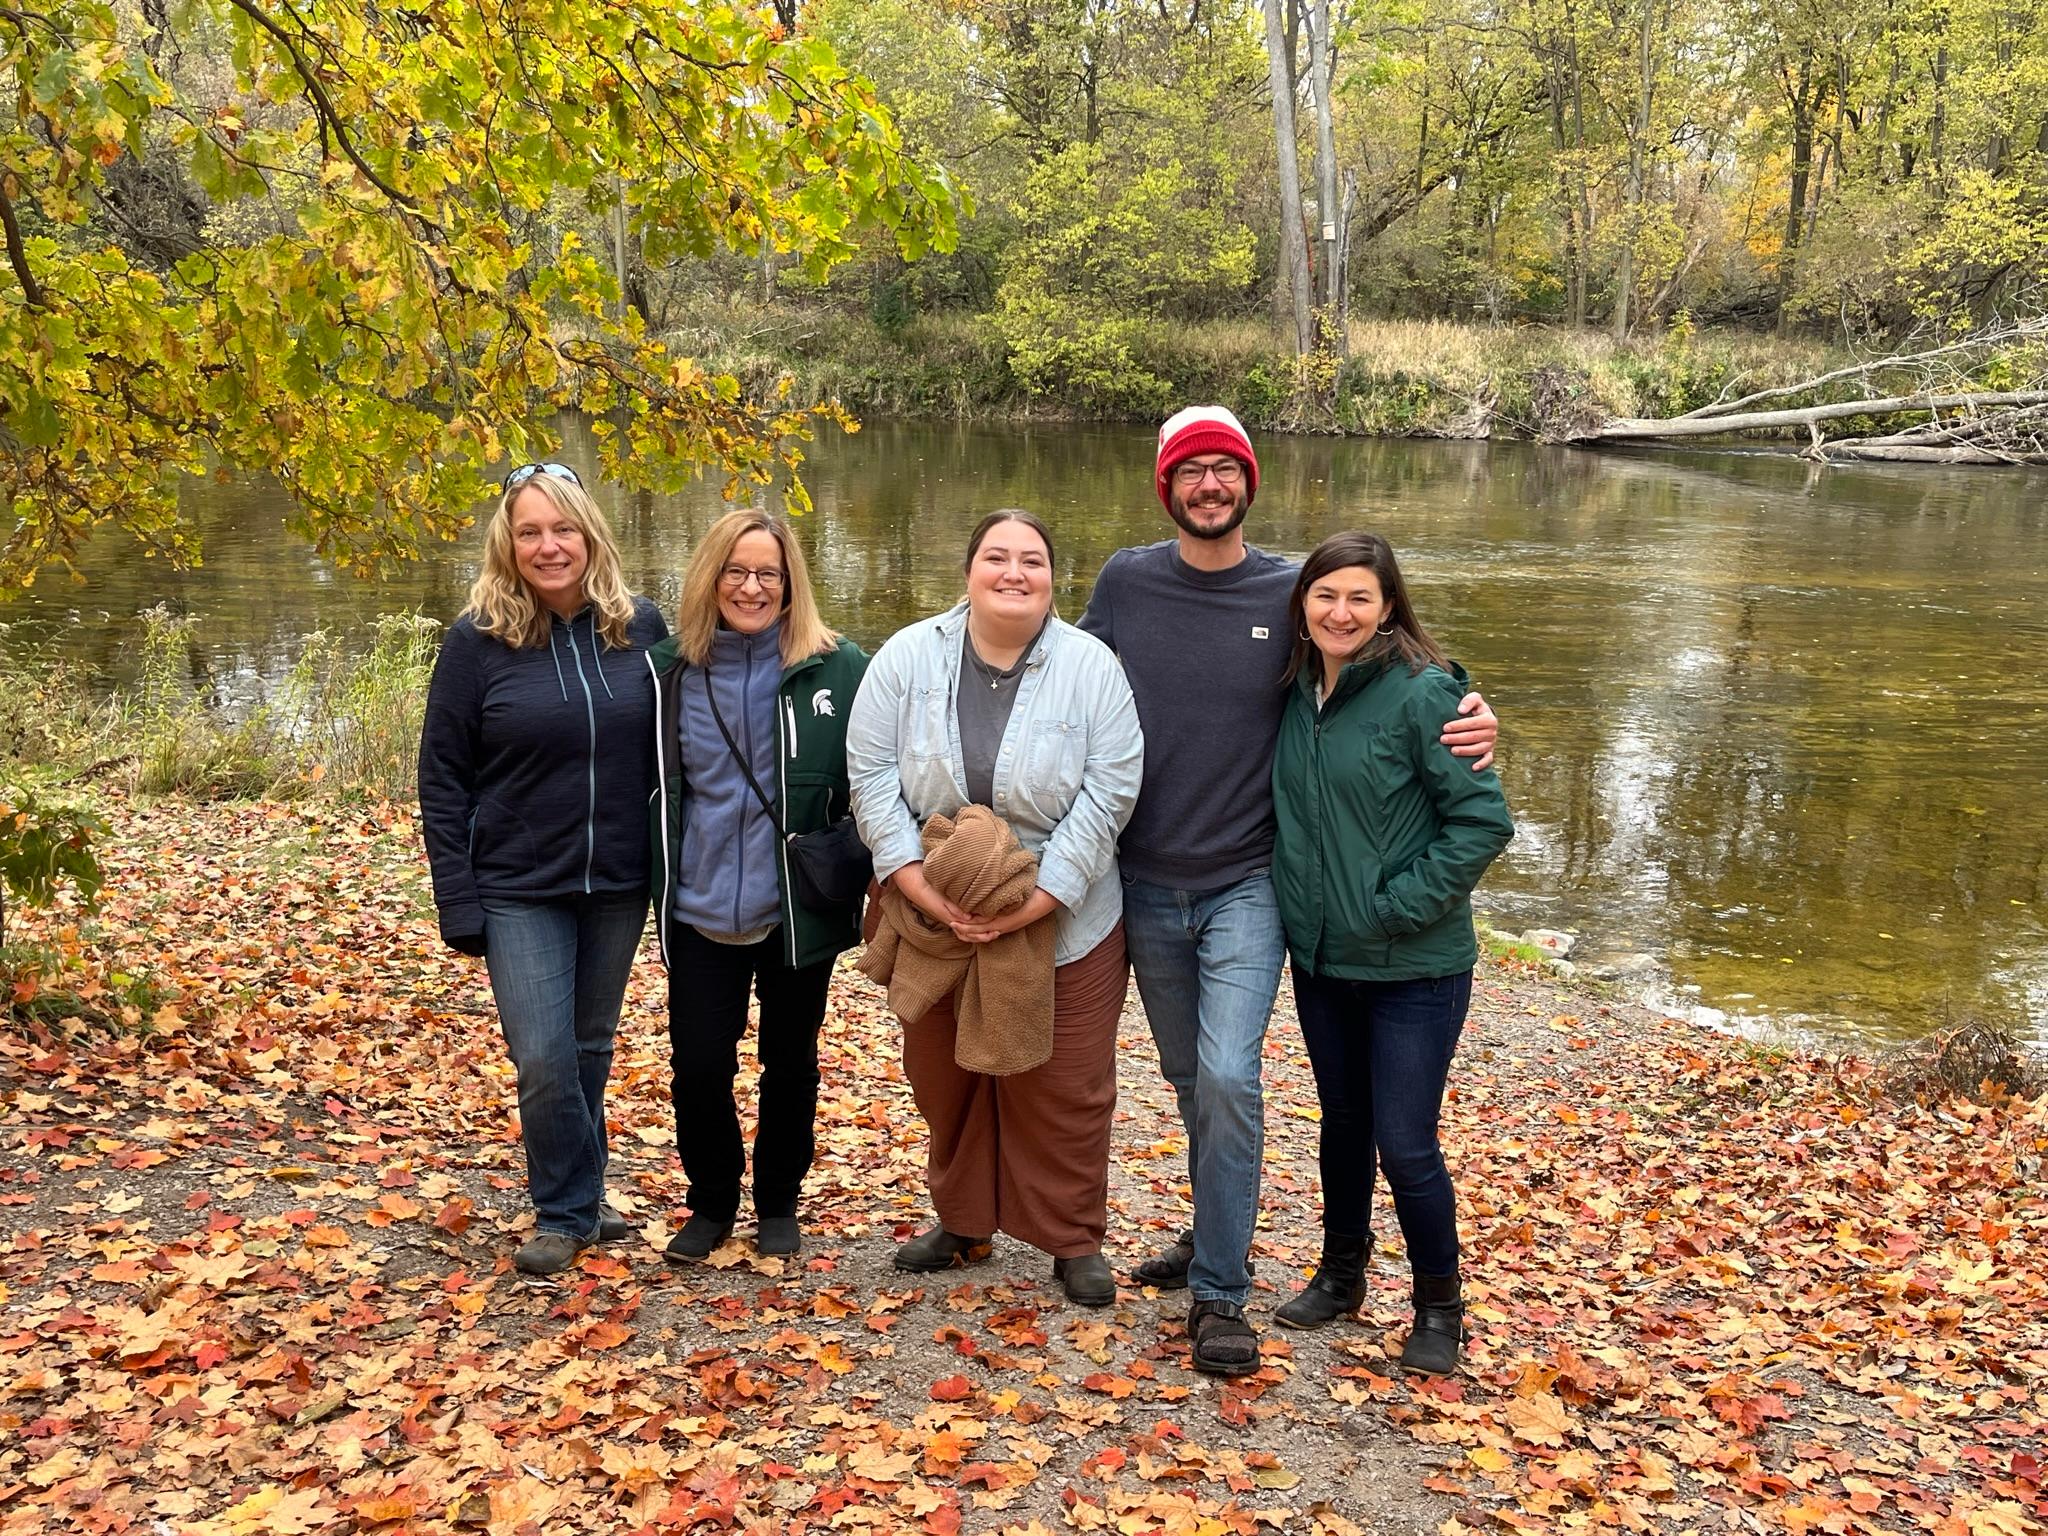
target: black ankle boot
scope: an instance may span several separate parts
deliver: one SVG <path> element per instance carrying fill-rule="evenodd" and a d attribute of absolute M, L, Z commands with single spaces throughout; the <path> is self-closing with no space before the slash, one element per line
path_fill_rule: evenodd
<path fill-rule="evenodd" d="M 1464 1337 L 1463 1322 L 1464 1310 L 1459 1276 L 1455 1273 L 1445 1277 L 1415 1276 L 1413 1281 L 1414 1323 L 1398 1362 L 1405 1370 L 1440 1375 L 1451 1373 L 1457 1366 Z"/>
<path fill-rule="evenodd" d="M 1374 1244 L 1370 1235 L 1362 1237 L 1326 1234 L 1317 1271 L 1304 1289 L 1274 1311 L 1275 1320 L 1293 1328 L 1315 1328 L 1352 1313 L 1361 1305 L 1365 1291 L 1364 1273 Z"/>

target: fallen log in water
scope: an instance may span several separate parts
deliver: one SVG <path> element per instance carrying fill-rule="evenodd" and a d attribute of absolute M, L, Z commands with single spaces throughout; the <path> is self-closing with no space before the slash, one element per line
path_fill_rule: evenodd
<path fill-rule="evenodd" d="M 2038 363 L 2022 373 L 2026 388 L 1975 389 L 1955 370 L 1960 362 L 2008 349 L 2034 347 L 2048 337 L 2048 319 L 2033 319 L 1922 351 L 1860 362 L 1799 383 L 1774 387 L 1665 418 L 1616 418 L 1573 426 L 1560 435 L 1562 441 L 1582 443 L 1663 441 L 1805 429 L 1810 439 L 1805 456 L 1822 461 L 1850 459 L 1892 462 L 1999 466 L 2048 464 L 2048 381 Z M 1855 381 L 1867 390 L 1878 375 L 1914 377 L 1917 388 L 1889 393 L 1762 409 L 1767 402 L 1812 394 Z M 1824 428 L 1833 421 L 1926 414 L 1919 425 L 1877 435 L 1829 439 Z"/>

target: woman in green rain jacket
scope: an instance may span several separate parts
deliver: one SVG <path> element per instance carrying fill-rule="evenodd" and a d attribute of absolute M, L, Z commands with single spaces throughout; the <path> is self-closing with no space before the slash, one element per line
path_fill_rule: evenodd
<path fill-rule="evenodd" d="M 1321 1099 L 1320 1160 L 1325 1203 L 1323 1258 L 1310 1285 L 1275 1313 L 1282 1323 L 1311 1328 L 1356 1310 L 1363 1297 L 1375 1167 L 1386 1174 L 1412 1266 L 1415 1321 L 1400 1361 L 1410 1370 L 1442 1373 L 1454 1369 L 1464 1334 L 1454 1196 L 1438 1141 L 1438 1120 L 1447 1075 L 1469 1004 L 1476 949 L 1469 894 L 1514 832 L 1496 772 L 1473 772 L 1438 740 L 1466 687 L 1463 673 L 1447 660 L 1415 618 L 1392 549 L 1377 535 L 1352 532 L 1331 536 L 1309 556 L 1295 585 L 1289 612 L 1295 641 L 1289 699 L 1273 766 L 1277 825 L 1273 877 L 1288 941 L 1298 1012 Z"/>

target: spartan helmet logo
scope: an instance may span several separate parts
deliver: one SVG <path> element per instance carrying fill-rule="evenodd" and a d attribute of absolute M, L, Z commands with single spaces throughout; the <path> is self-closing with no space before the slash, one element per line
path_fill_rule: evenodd
<path fill-rule="evenodd" d="M 814 717 L 820 716 L 829 717 L 836 715 L 831 698 L 831 689 L 822 687 L 813 696 L 811 701 Z"/>

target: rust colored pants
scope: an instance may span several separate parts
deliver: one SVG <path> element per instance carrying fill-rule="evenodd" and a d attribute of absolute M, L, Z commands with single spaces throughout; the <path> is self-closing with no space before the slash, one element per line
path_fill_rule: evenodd
<path fill-rule="evenodd" d="M 928 1179 L 935 1210 L 943 1229 L 960 1236 L 987 1237 L 1001 1230 L 1056 1257 L 1071 1258 L 1100 1251 L 1106 1225 L 1107 1165 L 1116 1092 L 1115 1040 L 1126 989 L 1127 961 L 1121 924 L 1083 958 L 1054 970 L 1054 1053 L 1044 1064 L 1027 1072 L 999 1077 L 964 1071 L 954 1061 L 955 1021 L 951 1003 L 942 1002 L 915 1024 L 905 1023 L 904 1069 L 930 1131 Z"/>

